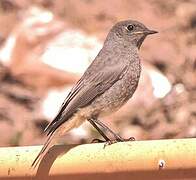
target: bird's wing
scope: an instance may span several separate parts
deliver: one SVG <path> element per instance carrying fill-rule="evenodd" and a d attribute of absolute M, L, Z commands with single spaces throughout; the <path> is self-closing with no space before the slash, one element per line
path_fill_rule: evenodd
<path fill-rule="evenodd" d="M 117 81 L 122 77 L 127 68 L 127 66 L 118 64 L 118 65 L 113 66 L 105 68 L 101 71 L 95 74 L 90 77 L 86 78 L 82 76 L 82 77 L 68 95 L 59 112 L 56 117 L 47 127 L 46 131 L 48 131 L 48 135 L 53 133 L 57 128 L 71 117 L 78 109 L 86 106 L 92 102 L 95 98 L 103 93 L 108 89 Z"/>

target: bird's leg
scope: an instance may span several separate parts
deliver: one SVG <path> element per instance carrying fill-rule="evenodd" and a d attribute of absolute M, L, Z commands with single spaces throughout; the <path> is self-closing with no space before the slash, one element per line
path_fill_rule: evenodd
<path fill-rule="evenodd" d="M 131 137 L 127 139 L 125 139 L 120 136 L 114 132 L 112 130 L 99 120 L 97 119 L 93 119 L 93 121 L 103 128 L 105 130 L 109 132 L 114 136 L 115 140 L 114 141 L 118 142 L 129 141 L 133 141 L 136 139 L 133 137 Z M 111 141 L 110 142 L 111 144 Z"/>
<path fill-rule="evenodd" d="M 123 141 L 123 137 L 122 139 L 119 135 L 114 132 L 108 127 L 103 123 L 97 119 L 93 119 L 95 123 L 96 123 L 104 129 L 109 132 L 114 136 L 117 141 Z"/>
<path fill-rule="evenodd" d="M 88 120 L 92 125 L 102 136 L 105 140 L 106 141 L 111 141 L 105 134 L 96 124 L 94 121 L 94 119 L 88 119 Z M 95 139 L 91 142 L 104 142 L 104 141 L 97 139 Z"/>
<path fill-rule="evenodd" d="M 98 132 L 102 135 L 105 140 L 105 141 L 99 139 L 95 139 L 91 142 L 103 142 L 107 141 L 106 142 L 104 146 L 104 148 L 108 145 L 110 145 L 117 142 L 130 141 L 134 141 L 135 139 L 134 137 L 128 138 L 130 139 L 125 139 L 121 137 L 117 134 L 115 133 L 103 123 L 96 118 L 90 118 L 92 119 L 88 119 L 88 120 Z M 114 140 L 109 139 L 105 134 L 97 125 L 97 124 L 102 127 L 105 131 L 109 131 L 115 138 Z"/>
<path fill-rule="evenodd" d="M 105 149 L 105 147 L 114 143 L 119 142 L 115 140 L 110 140 L 105 134 L 97 125 L 94 121 L 96 119 L 88 119 L 88 120 L 98 132 L 102 135 L 105 140 L 105 141 L 98 139 L 94 139 L 93 138 L 92 143 L 97 142 L 105 142 L 104 147 Z"/>

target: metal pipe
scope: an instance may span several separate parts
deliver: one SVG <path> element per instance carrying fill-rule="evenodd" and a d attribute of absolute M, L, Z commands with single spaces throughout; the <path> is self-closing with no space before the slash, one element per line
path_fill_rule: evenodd
<path fill-rule="evenodd" d="M 24 179 L 58 179 L 86 180 L 90 179 L 97 180 L 103 178 L 108 180 L 112 179 L 114 180 L 119 179 L 143 179 L 147 180 L 168 179 L 196 179 L 196 139 L 176 139 L 172 140 L 164 140 L 142 141 L 126 142 L 118 143 L 107 146 L 104 149 L 104 143 L 100 143 L 80 145 L 59 145 L 52 147 L 36 169 L 31 169 L 31 164 L 41 148 L 41 146 L 13 147 L 0 148 L 0 179 L 13 179 L 11 180 L 19 179 L 23 180 Z"/>

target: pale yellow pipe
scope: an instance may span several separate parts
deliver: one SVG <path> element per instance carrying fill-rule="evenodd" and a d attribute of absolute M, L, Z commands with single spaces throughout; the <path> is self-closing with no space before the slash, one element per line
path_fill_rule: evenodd
<path fill-rule="evenodd" d="M 165 140 L 141 141 L 118 143 L 104 147 L 104 143 L 79 145 L 64 145 L 54 146 L 44 158 L 37 169 L 31 169 L 31 164 L 41 148 L 41 146 L 27 147 L 18 147 L 0 148 L 0 179 L 22 179 L 41 179 L 70 179 L 74 180 L 81 179 L 108 179 L 106 180 L 113 179 L 143 179 L 147 180 L 160 179 L 196 179 L 196 139 L 178 139 L 173 140 Z"/>

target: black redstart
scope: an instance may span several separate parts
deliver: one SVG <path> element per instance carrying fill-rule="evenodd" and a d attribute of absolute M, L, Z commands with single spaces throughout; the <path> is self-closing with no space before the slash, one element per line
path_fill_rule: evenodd
<path fill-rule="evenodd" d="M 31 166 L 36 166 L 37 164 L 43 157 L 46 154 L 50 147 L 54 145 L 56 138 L 62 135 L 72 129 L 81 125 L 86 119 L 96 128 L 106 141 L 111 141 L 102 130 L 98 126 L 98 125 L 113 134 L 116 141 L 121 141 L 125 140 L 112 131 L 97 118 L 107 115 L 117 110 L 129 100 L 135 91 L 137 87 L 140 75 L 141 69 L 140 61 L 138 51 L 142 43 L 147 35 L 157 33 L 156 31 L 150 30 L 141 23 L 133 20 L 120 21 L 112 27 L 104 43 L 102 48 L 95 59 L 87 69 L 81 78 L 71 90 L 61 107 L 57 115 L 51 123 L 46 128 L 48 138 L 42 149 Z"/>

